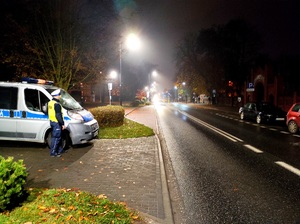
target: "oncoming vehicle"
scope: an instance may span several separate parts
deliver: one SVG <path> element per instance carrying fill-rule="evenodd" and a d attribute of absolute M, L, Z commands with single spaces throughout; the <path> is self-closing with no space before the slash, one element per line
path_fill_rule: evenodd
<path fill-rule="evenodd" d="M 287 114 L 286 124 L 288 128 L 289 132 L 294 134 L 298 132 L 300 128 L 300 103 L 296 103 L 292 105 Z"/>
<path fill-rule="evenodd" d="M 257 125 L 263 122 L 283 122 L 285 121 L 286 113 L 279 108 L 274 106 L 273 105 L 266 102 L 262 102 L 258 103 L 247 103 L 242 107 L 239 109 L 240 119 L 242 120 L 247 119 L 256 121 Z"/>
<path fill-rule="evenodd" d="M 46 143 L 50 147 L 52 133 L 48 116 L 46 113 L 47 103 L 52 99 L 51 92 L 59 88 L 54 86 L 53 87 L 53 82 L 39 79 L 29 78 L 22 78 L 22 82 L 0 82 L 0 140 L 25 141 L 42 143 Z M 98 123 L 90 112 L 81 107 L 81 105 L 68 93 L 65 90 L 61 89 L 61 104 L 63 108 L 63 115 L 66 128 L 63 133 L 63 143 L 64 149 L 70 145 L 76 145 L 85 143 L 93 139 L 98 135 L 99 127 Z"/>

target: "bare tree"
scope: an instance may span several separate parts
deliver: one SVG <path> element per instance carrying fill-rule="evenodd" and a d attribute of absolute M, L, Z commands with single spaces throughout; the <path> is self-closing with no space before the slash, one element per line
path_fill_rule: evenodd
<path fill-rule="evenodd" d="M 115 18 L 113 10 L 112 2 L 108 0 L 99 1 L 57 0 L 53 0 L 49 1 L 45 0 L 25 0 L 27 4 L 22 4 L 17 1 L 15 3 L 20 5 L 22 10 L 26 12 L 26 20 L 22 21 L 22 18 L 17 16 L 19 12 L 13 12 L 6 17 L 10 23 L 10 27 L 15 29 L 14 36 L 8 32 L 6 40 L 12 47 L 9 53 L 5 50 L 1 52 L 2 59 L 8 65 L 16 69 L 16 74 L 20 76 L 25 73 L 41 78 L 52 80 L 59 86 L 63 88 L 68 89 L 70 85 L 77 82 L 88 81 L 93 82 L 100 77 L 100 72 L 105 70 L 109 53 L 107 49 L 110 45 L 108 39 L 108 27 Z M 18 41 L 16 35 L 22 36 Z M 9 37 L 15 37 L 10 40 Z"/>
<path fill-rule="evenodd" d="M 200 55 L 197 49 L 197 35 L 193 33 L 189 33 L 181 40 L 176 49 L 176 53 L 175 57 L 176 65 L 178 70 L 177 75 L 177 84 L 184 82 L 188 83 L 188 85 L 192 92 L 201 93 L 206 93 L 205 79 L 203 76 L 203 71 L 201 68 L 201 61 L 202 55 Z"/>

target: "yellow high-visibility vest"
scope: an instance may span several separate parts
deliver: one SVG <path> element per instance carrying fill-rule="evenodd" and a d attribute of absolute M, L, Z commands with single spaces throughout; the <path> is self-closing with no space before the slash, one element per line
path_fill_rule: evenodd
<path fill-rule="evenodd" d="M 57 118 L 56 117 L 56 113 L 54 107 L 55 104 L 58 103 L 60 106 L 62 108 L 60 104 L 59 103 L 54 100 L 50 100 L 52 101 L 49 101 L 48 106 L 48 114 L 50 121 L 54 122 L 58 122 Z"/>

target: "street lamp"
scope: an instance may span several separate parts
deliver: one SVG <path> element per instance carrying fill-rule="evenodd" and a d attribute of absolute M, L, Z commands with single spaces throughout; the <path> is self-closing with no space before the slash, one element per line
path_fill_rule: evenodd
<path fill-rule="evenodd" d="M 150 92 L 149 88 L 150 89 L 147 85 L 145 88 L 146 94 L 147 99 L 149 100 Z"/>
<path fill-rule="evenodd" d="M 157 74 L 156 70 L 153 70 L 153 71 L 149 73 L 148 78 L 149 90 L 149 94 L 148 99 L 150 103 L 151 101 L 151 87 L 152 89 L 151 78 L 152 76 L 156 76 Z"/>
<path fill-rule="evenodd" d="M 112 88 L 112 82 L 108 82 L 109 99 L 109 103 L 111 106 L 112 98 L 111 94 Z M 117 76 L 117 75 L 116 71 L 111 71 L 109 75 L 109 80 L 115 79 Z"/>
<path fill-rule="evenodd" d="M 128 35 L 126 41 L 126 45 L 127 49 L 132 50 L 136 50 L 140 48 L 140 43 L 139 38 L 134 34 L 132 33 Z M 122 49 L 123 51 L 122 41 L 120 41 L 119 52 L 119 63 L 120 67 L 119 76 L 120 87 L 119 94 L 120 105 L 122 106 Z"/>
<path fill-rule="evenodd" d="M 185 97 L 185 101 L 187 104 L 187 97 L 186 88 L 185 90 L 186 83 L 184 82 L 182 83 L 184 96 Z"/>

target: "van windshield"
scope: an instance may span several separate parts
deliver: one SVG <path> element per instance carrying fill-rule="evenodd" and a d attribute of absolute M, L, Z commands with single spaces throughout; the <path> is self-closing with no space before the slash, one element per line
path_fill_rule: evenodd
<path fill-rule="evenodd" d="M 61 89 L 61 95 L 60 102 L 63 107 L 68 110 L 81 110 L 83 109 L 81 105 L 67 92 L 65 90 Z M 57 89 L 47 89 L 50 93 Z"/>

